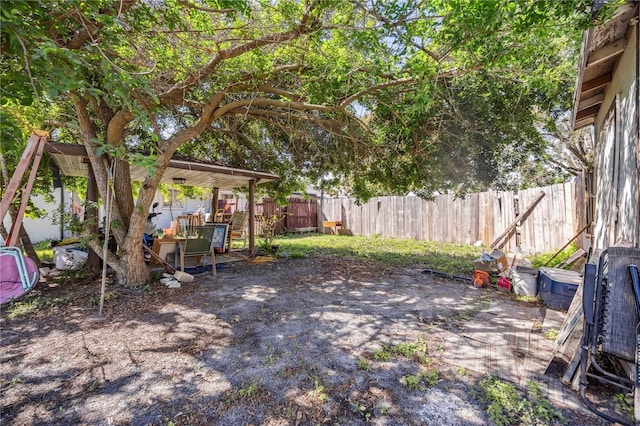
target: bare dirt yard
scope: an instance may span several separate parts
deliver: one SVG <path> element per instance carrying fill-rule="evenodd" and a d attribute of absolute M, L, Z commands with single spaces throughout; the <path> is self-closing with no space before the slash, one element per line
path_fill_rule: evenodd
<path fill-rule="evenodd" d="M 36 313 L 10 318 L 2 313 L 0 391 L 2 424 L 177 425 L 260 425 L 338 424 L 417 425 L 490 425 L 487 408 L 489 402 L 477 386 L 484 376 L 451 361 L 460 354 L 456 337 L 481 314 L 499 306 L 520 306 L 512 297 L 491 289 L 477 289 L 465 283 L 439 279 L 421 273 L 421 269 L 382 267 L 347 257 L 313 257 L 237 264 L 219 271 L 216 279 L 205 273 L 179 289 L 169 289 L 158 283 L 136 292 L 109 285 L 104 316 L 97 317 L 98 283 L 73 283 L 51 288 L 39 284 L 41 308 Z M 587 412 L 556 405 L 568 424 L 606 425 Z M 524 424 L 560 424 L 560 420 L 546 414 L 534 420 L 516 419 Z M 533 315 L 543 315 L 544 306 L 519 303 Z"/>

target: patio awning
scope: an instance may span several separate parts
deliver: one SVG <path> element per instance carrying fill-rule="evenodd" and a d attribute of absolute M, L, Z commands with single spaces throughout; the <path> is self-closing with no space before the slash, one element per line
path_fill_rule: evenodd
<path fill-rule="evenodd" d="M 572 124 L 574 130 L 593 124 L 599 111 L 611 82 L 615 64 L 626 48 L 627 42 L 625 36 L 631 21 L 637 13 L 638 2 L 627 2 L 618 9 L 613 17 L 601 25 L 586 31 L 583 37 L 580 60 L 580 68 L 576 83 L 574 95 Z"/>
<path fill-rule="evenodd" d="M 208 188 L 215 188 L 230 189 L 250 186 L 249 181 L 254 180 L 257 185 L 278 180 L 279 176 L 274 174 L 228 167 L 202 161 L 174 156 L 161 179 L 161 183 L 168 184 L 174 183 L 174 179 L 184 179 L 184 185 Z M 44 149 L 51 155 L 62 175 L 86 177 L 88 160 L 85 145 L 53 143 L 49 142 Z M 131 165 L 131 180 L 136 181 L 143 181 L 148 175 L 147 168 L 137 165 Z"/>

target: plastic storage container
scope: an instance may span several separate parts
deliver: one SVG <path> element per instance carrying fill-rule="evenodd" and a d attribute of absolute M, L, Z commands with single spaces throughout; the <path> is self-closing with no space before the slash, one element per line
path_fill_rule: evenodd
<path fill-rule="evenodd" d="M 578 287 L 582 280 L 582 276 L 577 272 L 554 268 L 546 268 L 542 267 L 538 278 L 539 294 L 546 306 L 551 309 L 567 311 L 570 306 Z"/>
<path fill-rule="evenodd" d="M 513 289 L 515 294 L 525 296 L 536 296 L 538 293 L 538 270 L 533 268 L 518 266 L 510 272 L 513 280 Z"/>

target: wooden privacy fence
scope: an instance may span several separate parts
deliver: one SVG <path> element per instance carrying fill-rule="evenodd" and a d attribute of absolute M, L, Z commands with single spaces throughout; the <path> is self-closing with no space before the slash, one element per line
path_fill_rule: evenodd
<path fill-rule="evenodd" d="M 521 250 L 525 254 L 551 252 L 561 247 L 573 237 L 584 221 L 582 204 L 583 196 L 581 179 L 575 179 L 568 183 L 518 191 L 517 193 L 492 191 L 467 195 L 464 199 L 455 199 L 453 195 L 440 195 L 430 202 L 414 196 L 398 196 L 378 197 L 358 206 L 353 199 L 326 199 L 317 202 L 322 205 L 321 221 L 342 221 L 344 227 L 356 235 L 388 237 L 470 244 L 480 241 L 489 246 L 516 218 L 514 203 L 517 197 L 521 215 L 543 191 L 545 195 L 520 227 Z M 517 248 L 515 235 L 511 235 L 502 250 L 515 252 Z"/>
<path fill-rule="evenodd" d="M 284 217 L 273 227 L 276 234 L 282 233 L 286 230 L 287 232 L 306 231 L 317 230 L 318 206 L 316 200 L 308 200 L 297 198 L 289 198 L 287 206 L 280 206 L 273 200 L 267 198 L 257 205 L 257 214 L 268 218 L 275 215 Z M 257 221 L 258 228 L 260 228 L 260 221 Z M 258 235 L 262 230 L 258 229 Z"/>

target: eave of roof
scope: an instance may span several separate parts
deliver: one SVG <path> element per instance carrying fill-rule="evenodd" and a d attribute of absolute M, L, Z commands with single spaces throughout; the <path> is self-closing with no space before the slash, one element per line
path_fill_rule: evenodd
<path fill-rule="evenodd" d="M 280 176 L 269 173 L 229 167 L 206 162 L 178 157 L 173 157 L 161 179 L 161 183 L 168 184 L 174 183 L 174 179 L 185 179 L 185 185 L 207 188 L 218 188 L 229 189 L 246 187 L 252 179 L 258 184 L 270 182 L 278 180 Z M 51 156 L 63 175 L 72 176 L 87 177 L 88 158 L 85 146 L 76 144 L 64 144 L 51 142 L 46 144 L 45 149 Z M 143 181 L 149 174 L 145 167 L 135 164 L 131 166 L 131 181 Z"/>
<path fill-rule="evenodd" d="M 631 1 L 620 6 L 612 18 L 593 29 L 586 31 L 583 37 L 580 59 L 580 67 L 574 93 L 572 128 L 576 130 L 594 123 L 612 79 L 615 64 L 624 51 L 627 44 L 626 35 L 631 21 L 637 16 L 638 2 Z"/>

